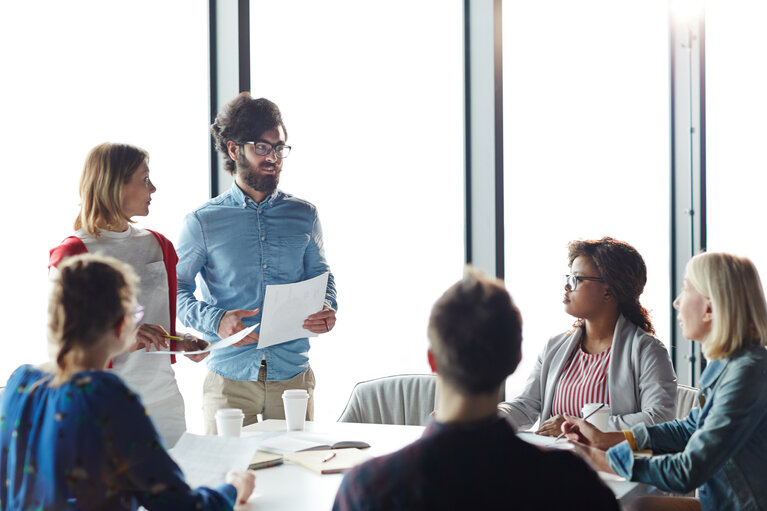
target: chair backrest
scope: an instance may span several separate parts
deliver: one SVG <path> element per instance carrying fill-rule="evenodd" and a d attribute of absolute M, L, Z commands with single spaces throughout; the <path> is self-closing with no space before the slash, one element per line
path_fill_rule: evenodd
<path fill-rule="evenodd" d="M 409 425 L 425 425 L 436 405 L 437 392 L 436 385 L 436 376 L 432 374 L 408 374 L 384 377 L 358 383 L 354 387 L 348 402 L 338 421 L 345 422 Z"/>
<path fill-rule="evenodd" d="M 697 398 L 698 390 L 697 388 L 679 384 L 677 387 L 677 401 L 676 416 L 678 419 L 682 419 L 686 418 L 692 408 L 697 405 Z"/>

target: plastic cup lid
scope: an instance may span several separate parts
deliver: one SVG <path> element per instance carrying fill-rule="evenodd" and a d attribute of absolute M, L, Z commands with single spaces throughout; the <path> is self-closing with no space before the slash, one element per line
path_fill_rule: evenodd
<path fill-rule="evenodd" d="M 283 398 L 299 398 L 308 397 L 308 392 L 303 389 L 288 389 L 283 392 Z"/>
<path fill-rule="evenodd" d="M 237 417 L 244 416 L 244 412 L 240 409 L 234 408 L 223 408 L 225 409 L 220 409 L 216 411 L 216 416 L 223 417 Z"/>

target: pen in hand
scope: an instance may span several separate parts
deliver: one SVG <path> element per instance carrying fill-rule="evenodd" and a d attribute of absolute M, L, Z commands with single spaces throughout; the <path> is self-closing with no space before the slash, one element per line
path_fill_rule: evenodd
<path fill-rule="evenodd" d="M 592 416 L 594 414 L 605 406 L 605 403 L 603 403 L 595 409 L 584 417 L 583 416 L 583 420 L 585 420 Z M 561 439 L 565 436 L 568 431 L 566 431 L 559 435 L 555 440 L 556 441 L 560 440 Z"/>
<path fill-rule="evenodd" d="M 336 452 L 331 452 L 331 453 L 324 457 L 321 462 L 324 463 L 332 459 L 336 456 Z"/>

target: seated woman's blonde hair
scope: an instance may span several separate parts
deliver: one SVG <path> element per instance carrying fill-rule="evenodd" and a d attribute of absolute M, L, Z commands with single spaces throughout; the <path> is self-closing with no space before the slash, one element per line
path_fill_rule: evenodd
<path fill-rule="evenodd" d="M 726 358 L 742 347 L 767 346 L 767 306 L 759 274 L 753 263 L 747 258 L 725 253 L 702 253 L 692 258 L 687 264 L 686 277 L 697 292 L 711 300 L 713 320 L 711 330 L 703 342 L 702 351 L 709 360 Z"/>

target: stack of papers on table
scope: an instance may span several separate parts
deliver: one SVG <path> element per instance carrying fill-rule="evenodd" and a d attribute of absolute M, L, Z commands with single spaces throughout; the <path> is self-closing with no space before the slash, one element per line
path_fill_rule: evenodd
<path fill-rule="evenodd" d="M 564 438 L 557 441 L 555 437 L 540 435 L 530 431 L 517 432 L 518 438 L 536 446 L 547 449 L 574 450 L 575 446 Z"/>
<path fill-rule="evenodd" d="M 188 484 L 193 488 L 200 486 L 214 487 L 224 483 L 226 474 L 231 469 L 245 470 L 249 465 L 252 455 L 258 448 L 261 439 L 254 437 L 223 437 L 207 435 L 196 435 L 185 432 L 173 448 L 169 449 L 168 453 L 181 469 Z"/>

